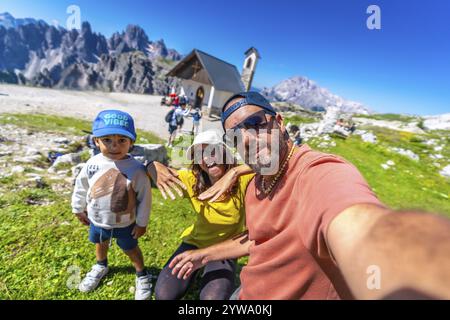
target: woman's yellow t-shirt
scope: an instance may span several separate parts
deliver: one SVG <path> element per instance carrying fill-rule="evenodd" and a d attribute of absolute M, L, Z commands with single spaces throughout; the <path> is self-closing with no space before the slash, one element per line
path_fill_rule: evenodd
<path fill-rule="evenodd" d="M 211 203 L 207 201 L 199 201 L 194 195 L 193 188 L 196 182 L 196 178 L 191 170 L 178 170 L 179 178 L 186 186 L 185 196 L 188 196 L 194 209 L 198 215 L 196 222 L 185 230 L 181 236 L 183 242 L 202 248 L 224 241 L 246 230 L 245 223 L 245 194 L 248 185 L 255 175 L 253 174 L 246 175 L 239 178 L 238 187 L 236 193 L 232 196 L 222 201 L 218 201 Z"/>

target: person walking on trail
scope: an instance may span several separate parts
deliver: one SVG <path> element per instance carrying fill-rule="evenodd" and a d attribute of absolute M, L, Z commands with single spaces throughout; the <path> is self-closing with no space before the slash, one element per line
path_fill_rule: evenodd
<path fill-rule="evenodd" d="M 169 111 L 169 112 L 166 116 L 166 121 L 169 122 L 169 132 L 170 136 L 167 145 L 168 147 L 172 147 L 178 131 L 181 130 L 184 123 L 184 117 L 189 115 L 191 109 L 187 107 L 187 101 L 184 97 L 180 97 L 179 104 Z"/>
<path fill-rule="evenodd" d="M 249 256 L 249 262 L 241 271 L 241 287 L 231 298 L 244 299 L 405 299 L 425 298 L 450 299 L 450 220 L 442 216 L 417 210 L 395 211 L 384 205 L 373 192 L 357 168 L 347 161 L 337 156 L 312 150 L 306 143 L 299 147 L 294 146 L 285 129 L 282 116 L 276 112 L 268 101 L 258 93 L 246 92 L 234 96 L 224 104 L 222 118 L 226 141 L 237 147 L 242 157 L 257 174 L 248 187 L 245 200 L 247 231 L 240 236 L 209 247 L 185 252 L 174 258 L 169 266 L 176 277 L 185 278 L 208 262 Z M 226 181 L 218 181 L 211 190 L 199 196 L 200 200 L 210 199 L 214 201 L 227 186 Z M 248 155 L 251 145 L 277 139 L 258 149 L 252 160 Z M 278 164 L 274 170 L 266 170 L 274 163 Z"/>
<path fill-rule="evenodd" d="M 148 164 L 148 173 L 166 199 L 168 192 L 172 199 L 176 199 L 170 190 L 170 185 L 178 185 L 177 191 L 179 195 L 188 198 L 197 216 L 195 223 L 186 229 L 181 236 L 182 242 L 179 247 L 168 261 L 158 277 L 155 290 L 155 299 L 160 300 L 168 300 L 181 299 L 186 293 L 195 278 L 197 272 L 193 272 L 190 276 L 184 279 L 179 279 L 172 274 L 168 266 L 174 257 L 183 252 L 199 248 L 203 248 L 233 237 L 239 234 L 245 230 L 245 216 L 244 199 L 247 186 L 254 175 L 248 166 L 237 166 L 236 161 L 222 141 L 222 135 L 213 130 L 208 130 L 197 135 L 192 145 L 187 152 L 192 162 L 190 169 L 176 171 L 156 162 Z M 205 264 L 200 286 L 200 300 L 222 300 L 229 299 L 235 288 L 236 259 L 226 259 Z M 222 177 L 233 182 L 231 188 L 220 202 L 211 203 L 198 200 L 198 195 L 213 185 Z M 177 180 L 171 181 L 172 173 L 178 177 L 181 182 Z M 198 161 L 192 155 L 197 147 Z M 227 162 L 227 156 L 231 161 Z"/>
<path fill-rule="evenodd" d="M 191 131 L 192 135 L 197 136 L 199 131 L 200 123 L 202 116 L 203 115 L 201 109 L 197 107 L 192 111 L 191 112 L 193 123 L 192 129 Z"/>

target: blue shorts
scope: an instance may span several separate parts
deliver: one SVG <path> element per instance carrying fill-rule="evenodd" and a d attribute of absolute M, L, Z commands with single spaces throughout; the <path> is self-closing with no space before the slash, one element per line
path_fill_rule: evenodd
<path fill-rule="evenodd" d="M 170 125 L 169 126 L 169 133 L 172 134 L 177 130 L 178 126 L 174 125 L 176 126 Z"/>
<path fill-rule="evenodd" d="M 120 228 L 110 229 L 110 230 L 98 227 L 91 222 L 89 232 L 89 240 L 93 243 L 101 243 L 107 241 L 111 239 L 111 237 L 117 239 L 117 244 L 122 250 L 127 251 L 131 250 L 137 247 L 138 243 L 137 239 L 134 239 L 131 233 L 135 225 L 133 224 L 129 226 L 124 228 Z"/>

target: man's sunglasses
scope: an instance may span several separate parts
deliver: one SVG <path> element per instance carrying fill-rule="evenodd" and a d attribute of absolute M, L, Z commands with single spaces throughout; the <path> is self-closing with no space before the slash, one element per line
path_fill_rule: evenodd
<path fill-rule="evenodd" d="M 236 147 L 237 143 L 236 139 L 241 137 L 241 130 L 253 130 L 257 131 L 260 129 L 265 129 L 269 123 L 265 115 L 272 115 L 264 110 L 261 110 L 251 115 L 245 119 L 240 123 L 234 127 L 230 129 L 226 130 L 225 134 L 223 135 L 223 139 L 225 143 L 229 146 Z"/>

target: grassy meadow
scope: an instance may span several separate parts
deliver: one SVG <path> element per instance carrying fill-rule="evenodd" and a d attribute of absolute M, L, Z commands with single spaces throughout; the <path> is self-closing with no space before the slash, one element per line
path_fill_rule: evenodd
<path fill-rule="evenodd" d="M 133 299 L 134 277 L 133 269 L 128 259 L 115 244 L 110 248 L 109 261 L 111 271 L 98 289 L 89 294 L 82 294 L 72 285 L 88 271 L 95 260 L 94 247 L 87 239 L 87 227 L 81 225 L 71 212 L 70 201 L 72 186 L 66 181 L 51 180 L 44 176 L 44 184 L 39 187 L 27 180 L 23 173 L 33 173 L 33 169 L 27 167 L 25 172 L 0 178 L 0 284 L 0 300 L 9 299 Z M 436 162 L 443 166 L 450 157 L 450 132 L 434 132 L 420 135 L 374 127 L 369 129 L 378 137 L 378 144 L 364 143 L 359 136 L 352 136 L 346 140 L 334 138 L 335 147 L 321 148 L 326 152 L 337 154 L 352 162 L 362 173 L 382 201 L 394 209 L 416 208 L 441 213 L 450 217 L 450 181 L 440 176 Z M 187 200 L 164 200 L 157 189 L 153 189 L 153 205 L 148 232 L 140 241 L 147 267 L 155 277 L 179 244 L 181 232 L 194 221 L 196 217 Z M 83 130 L 90 130 L 90 123 L 82 120 L 44 115 L 17 115 L 0 115 L 0 125 L 11 124 L 31 130 L 55 132 L 66 136 L 84 136 Z M 438 161 L 430 158 L 432 147 L 423 143 L 430 139 L 436 139 L 446 146 L 441 152 L 444 158 Z M 420 161 L 415 161 L 391 151 L 391 147 L 407 148 L 420 156 Z M 161 139 L 150 133 L 140 131 L 138 143 L 161 143 Z M 198 299 L 197 283 L 185 298 Z M 396 163 L 387 170 L 380 166 L 390 160 Z M 307 142 L 313 147 L 319 148 L 320 138 Z M 43 161 L 38 166 L 48 168 L 48 164 Z M 191 141 L 186 139 L 178 143 L 187 144 Z M 62 187 L 58 189 L 53 188 L 58 184 Z M 246 263 L 244 258 L 240 264 Z"/>

